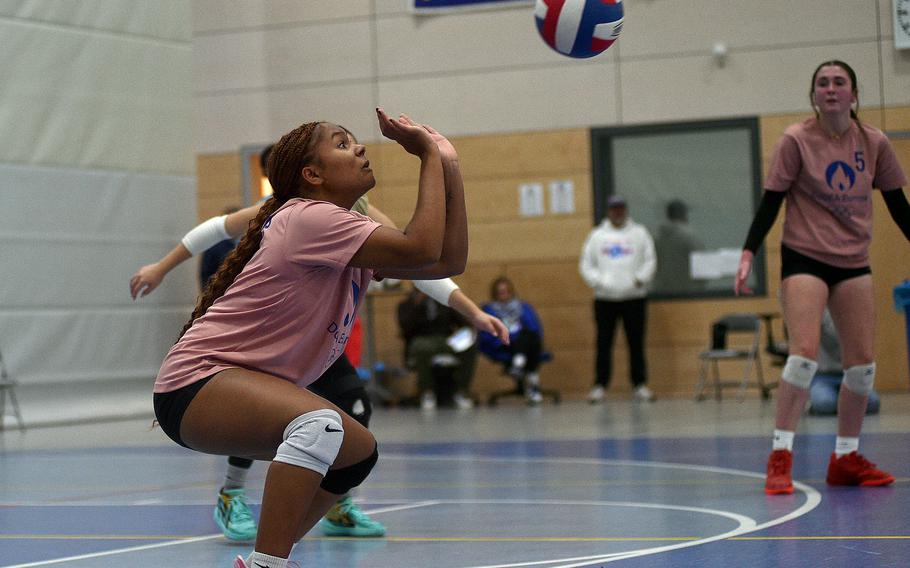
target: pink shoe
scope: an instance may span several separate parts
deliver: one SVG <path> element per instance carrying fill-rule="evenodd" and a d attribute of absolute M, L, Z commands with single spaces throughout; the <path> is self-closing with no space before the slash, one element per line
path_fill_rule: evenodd
<path fill-rule="evenodd" d="M 234 561 L 232 568 L 249 568 L 249 567 L 241 556 L 237 556 L 237 557 Z M 290 568 L 300 568 L 300 564 L 295 561 L 289 561 L 287 565 Z"/>

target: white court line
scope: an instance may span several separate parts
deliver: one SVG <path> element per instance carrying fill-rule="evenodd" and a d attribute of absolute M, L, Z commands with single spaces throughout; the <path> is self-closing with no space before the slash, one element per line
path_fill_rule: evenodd
<path fill-rule="evenodd" d="M 507 564 L 471 566 L 467 568 L 516 568 L 524 566 L 538 566 L 563 562 L 582 562 L 555 566 L 551 568 L 577 568 L 589 566 L 593 563 L 603 563 L 700 545 L 757 531 L 783 523 L 808 513 L 820 503 L 821 495 L 810 486 L 794 481 L 794 487 L 806 494 L 806 503 L 784 516 L 756 525 L 754 519 L 726 511 L 668 505 L 627 503 L 616 502 L 611 505 L 685 510 L 714 514 L 738 520 L 740 527 L 719 535 L 672 545 L 586 557 L 563 558 Z M 467 455 L 453 456 L 413 456 L 412 455 L 384 455 L 384 459 L 395 461 L 448 461 L 532 463 L 541 463 L 591 465 L 617 465 L 635 467 L 648 467 L 718 473 L 764 479 L 764 474 L 734 469 L 662 462 L 639 462 L 628 460 L 617 460 L 570 458 L 494 458 Z M 62 558 L 8 566 L 3 568 L 31 568 L 73 561 L 205 541 L 220 538 L 221 534 L 205 536 Z M 441 504 L 447 501 L 425 501 L 394 507 L 388 507 L 380 511 L 369 511 L 370 514 Z M 554 500 L 527 501 L 532 504 L 555 504 Z M 480 503 L 472 500 L 453 501 L 453 503 Z"/>
<path fill-rule="evenodd" d="M 160 548 L 183 544 L 194 543 L 221 538 L 223 534 L 209 535 L 191 538 L 139 546 L 73 556 L 49 560 L 6 566 L 2 568 L 31 568 L 41 566 L 45 566 L 67 562 L 109 556 L 131 552 Z"/>
<path fill-rule="evenodd" d="M 787 514 L 758 525 L 750 518 L 751 525 L 740 524 L 736 529 L 714 536 L 687 542 L 638 550 L 594 556 L 555 559 L 540 561 L 507 564 L 472 566 L 468 568 L 517 568 L 523 566 L 535 566 L 565 562 L 573 562 L 569 564 L 560 564 L 551 568 L 579 568 L 598 563 L 606 563 L 629 558 L 643 556 L 705 544 L 754 532 L 778 525 L 806 514 L 815 508 L 821 501 L 821 493 L 809 486 L 794 480 L 794 488 L 806 494 L 806 500 L 801 506 Z M 614 460 L 583 458 L 494 458 L 471 456 L 421 456 L 391 455 L 384 457 L 395 460 L 446 460 L 480 462 L 505 462 L 524 463 L 528 462 L 562 464 L 570 463 L 582 465 L 617 465 L 635 467 L 650 467 L 716 473 L 763 479 L 765 474 L 727 468 L 663 462 L 639 462 L 628 460 Z M 724 516 L 736 514 L 734 513 L 718 512 Z"/>

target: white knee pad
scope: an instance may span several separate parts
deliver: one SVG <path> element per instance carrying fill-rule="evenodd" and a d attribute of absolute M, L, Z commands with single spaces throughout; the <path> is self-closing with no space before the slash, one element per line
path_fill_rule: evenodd
<path fill-rule="evenodd" d="M 284 441 L 278 448 L 274 461 L 286 463 L 315 471 L 324 476 L 335 460 L 340 449 L 344 435 L 341 416 L 335 411 L 330 409 L 322 409 L 301 415 L 293 420 L 284 431 Z"/>
<path fill-rule="evenodd" d="M 818 368 L 818 363 L 810 359 L 797 355 L 791 355 L 787 358 L 782 375 L 782 380 L 802 389 L 809 389 L 812 380 Z"/>
<path fill-rule="evenodd" d="M 843 386 L 856 394 L 863 396 L 867 396 L 872 392 L 875 376 L 875 362 L 864 365 L 859 365 L 848 368 L 844 372 Z"/>

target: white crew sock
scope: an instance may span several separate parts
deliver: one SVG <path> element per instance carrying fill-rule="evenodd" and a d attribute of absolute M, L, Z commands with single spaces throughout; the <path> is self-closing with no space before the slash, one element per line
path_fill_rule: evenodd
<path fill-rule="evenodd" d="M 794 437 L 794 431 L 788 431 L 775 429 L 773 439 L 772 450 L 785 449 L 792 452 Z"/>
<path fill-rule="evenodd" d="M 272 556 L 258 552 L 253 552 L 247 561 L 248 568 L 287 568 L 288 559 L 286 559 Z"/>
<path fill-rule="evenodd" d="M 845 437 L 837 436 L 835 446 L 835 456 L 838 458 L 853 452 L 858 451 L 859 443 L 859 437 Z"/>
<path fill-rule="evenodd" d="M 227 469 L 223 487 L 225 490 L 241 488 L 245 487 L 246 480 L 249 469 L 229 464 Z"/>

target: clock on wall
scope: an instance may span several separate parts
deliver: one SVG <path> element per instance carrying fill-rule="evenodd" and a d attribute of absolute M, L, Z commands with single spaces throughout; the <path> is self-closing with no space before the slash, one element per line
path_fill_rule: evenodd
<path fill-rule="evenodd" d="M 910 0 L 893 0 L 894 40 L 896 49 L 906 49 L 910 48 Z"/>

